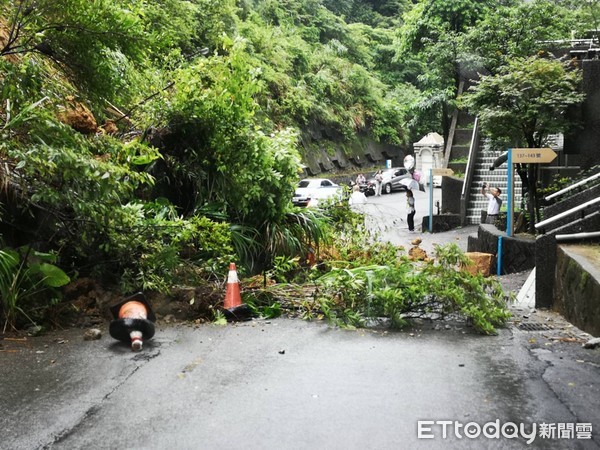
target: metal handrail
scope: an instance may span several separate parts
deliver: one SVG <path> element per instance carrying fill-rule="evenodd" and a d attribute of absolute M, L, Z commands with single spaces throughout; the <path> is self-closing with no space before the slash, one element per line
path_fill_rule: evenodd
<path fill-rule="evenodd" d="M 472 136 L 469 152 L 469 155 L 465 171 L 465 179 L 462 190 L 461 194 L 461 198 L 465 196 L 466 191 L 467 187 L 470 187 L 474 165 L 475 165 L 476 154 L 476 150 L 478 145 L 479 137 L 479 119 L 476 117 L 475 119 Z"/>
<path fill-rule="evenodd" d="M 535 223 L 535 228 L 541 228 L 547 225 L 566 217 L 579 211 L 583 210 L 588 207 L 600 203 L 600 197 L 581 204 L 575 207 L 554 216 L 548 219 L 542 221 L 536 224 Z"/>
<path fill-rule="evenodd" d="M 600 231 L 596 232 L 587 232 L 568 234 L 556 235 L 555 237 L 556 241 L 561 241 L 580 240 L 594 238 L 600 238 Z"/>
<path fill-rule="evenodd" d="M 471 186 L 476 159 L 479 148 L 479 121 L 477 117 L 475 119 L 467 164 L 465 170 L 465 178 L 464 178 L 460 201 L 460 211 L 461 223 L 465 225 L 467 215 L 469 198 L 466 194 L 467 189 Z"/>
<path fill-rule="evenodd" d="M 452 119 L 445 150 L 444 151 L 444 155 L 443 168 L 447 168 L 448 166 L 451 150 L 454 143 L 454 138 L 458 120 L 458 116 L 459 112 L 458 108 L 455 109 L 453 114 Z M 457 97 L 463 93 L 465 81 L 461 80 L 459 84 L 457 93 Z"/>
<path fill-rule="evenodd" d="M 549 195 L 544 197 L 546 201 L 559 196 L 579 187 L 592 181 L 596 179 L 600 178 L 600 173 L 591 176 L 572 185 L 568 186 L 568 187 Z"/>

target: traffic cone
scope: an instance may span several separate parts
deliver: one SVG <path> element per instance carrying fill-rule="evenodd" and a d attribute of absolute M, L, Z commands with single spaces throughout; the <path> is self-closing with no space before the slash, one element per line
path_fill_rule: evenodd
<path fill-rule="evenodd" d="M 155 332 L 154 321 L 156 320 L 149 303 L 146 300 L 143 294 L 138 293 L 113 306 L 109 309 L 115 318 L 111 323 L 109 327 L 109 331 L 111 336 L 116 339 L 125 342 L 130 342 L 133 351 L 138 351 L 142 349 L 144 339 L 148 339 L 152 338 Z"/>
<path fill-rule="evenodd" d="M 225 316 L 228 321 L 239 321 L 250 320 L 252 313 L 251 309 L 248 305 L 242 304 L 241 297 L 239 280 L 237 274 L 235 263 L 230 263 L 225 300 L 224 301 L 224 312 Z"/>
<path fill-rule="evenodd" d="M 236 267 L 235 263 L 230 263 L 227 284 L 226 294 L 224 302 L 224 308 L 229 310 L 230 309 L 241 305 L 241 297 L 239 281 L 237 274 Z"/>

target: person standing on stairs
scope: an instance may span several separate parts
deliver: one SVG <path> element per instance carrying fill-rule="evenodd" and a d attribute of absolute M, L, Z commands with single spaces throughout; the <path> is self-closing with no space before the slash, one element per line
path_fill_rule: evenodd
<path fill-rule="evenodd" d="M 492 187 L 488 189 L 488 185 L 484 182 L 482 186 L 482 193 L 488 200 L 487 214 L 485 223 L 489 224 L 493 224 L 498 216 L 502 203 L 502 199 L 500 198 L 501 192 L 500 188 L 496 187 Z"/>

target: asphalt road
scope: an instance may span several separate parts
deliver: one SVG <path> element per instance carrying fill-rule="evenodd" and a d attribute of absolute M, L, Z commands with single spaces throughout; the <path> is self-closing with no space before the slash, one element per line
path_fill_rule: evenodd
<path fill-rule="evenodd" d="M 320 448 L 338 449 L 499 448 L 598 448 L 600 425 L 600 363 L 599 352 L 581 349 L 581 344 L 551 339 L 551 335 L 567 337 L 566 330 L 542 334 L 505 329 L 497 336 L 479 336 L 459 323 L 424 323 L 416 329 L 396 333 L 379 330 L 338 330 L 323 324 L 290 319 L 279 319 L 218 326 L 160 326 L 142 352 L 134 353 L 125 345 L 112 340 L 107 333 L 98 341 L 83 341 L 83 330 L 74 329 L 22 341 L 1 341 L 0 364 L 0 449 L 122 449 L 297 449 Z M 511 439 L 508 427 L 496 438 L 467 438 L 452 426 L 438 423 L 447 420 L 468 426 L 472 436 L 489 422 L 488 435 L 512 421 L 530 434 L 534 426 L 539 431 L 529 446 L 522 434 Z M 542 439 L 539 429 L 542 423 L 562 425 L 574 433 L 576 428 L 591 423 L 593 439 Z M 447 439 L 441 436 L 446 425 Z"/>
<path fill-rule="evenodd" d="M 467 251 L 468 235 L 477 233 L 477 226 L 469 226 L 442 233 L 436 233 L 422 232 L 423 217 L 429 216 L 431 202 L 429 188 L 425 192 L 413 190 L 416 212 L 414 220 L 416 233 L 409 232 L 406 220 L 407 215 L 406 194 L 401 191 L 396 191 L 390 194 L 377 197 L 371 196 L 367 198 L 367 203 L 364 207 L 365 218 L 367 226 L 376 233 L 378 239 L 391 242 L 406 249 L 412 247 L 411 242 L 417 238 L 422 240 L 421 247 L 430 254 L 434 254 L 436 245 L 445 245 L 451 243 L 455 244 L 464 251 Z M 431 210 L 433 214 L 437 214 L 436 202 L 441 202 L 441 188 L 433 188 L 433 204 Z"/>

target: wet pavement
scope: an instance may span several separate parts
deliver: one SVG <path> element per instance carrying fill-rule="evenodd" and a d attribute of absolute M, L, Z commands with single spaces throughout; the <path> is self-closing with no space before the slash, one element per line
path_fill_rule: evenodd
<path fill-rule="evenodd" d="M 111 340 L 106 331 L 99 341 L 83 341 L 84 330 L 74 329 L 19 341 L 3 341 L 0 356 L 0 424 L 2 449 L 57 448 L 207 449 L 406 448 L 597 448 L 600 441 L 600 351 L 582 349 L 569 330 L 523 331 L 514 326 L 500 331 L 498 336 L 479 336 L 461 323 L 422 322 L 412 329 L 399 332 L 376 330 L 339 330 L 324 324 L 283 318 L 217 326 L 158 325 L 155 338 L 145 344 L 143 352 L 133 353 L 127 345 Z M 535 425 L 538 435 L 529 446 L 526 437 L 468 438 L 449 433 L 444 440 L 440 420 L 470 426 L 472 432 L 488 423 L 523 424 L 529 433 Z M 554 424 L 554 440 L 539 435 L 542 424 Z M 590 425 L 593 439 L 582 439 L 574 430 Z M 574 431 L 571 439 L 559 438 L 558 426 Z"/>
<path fill-rule="evenodd" d="M 368 227 L 376 231 L 378 239 L 390 242 L 408 249 L 412 247 L 411 242 L 417 238 L 422 240 L 420 247 L 430 255 L 434 253 L 436 245 L 445 245 L 453 243 L 463 250 L 467 251 L 468 235 L 476 235 L 478 226 L 468 226 L 455 229 L 448 232 L 436 233 L 422 232 L 423 217 L 430 215 L 430 194 L 428 188 L 426 192 L 418 191 L 413 191 L 416 213 L 414 218 L 415 226 L 415 232 L 408 231 L 406 204 L 406 194 L 402 191 L 386 195 L 368 197 L 364 210 Z M 437 214 L 436 202 L 441 202 L 441 188 L 434 188 L 432 213 Z"/>

